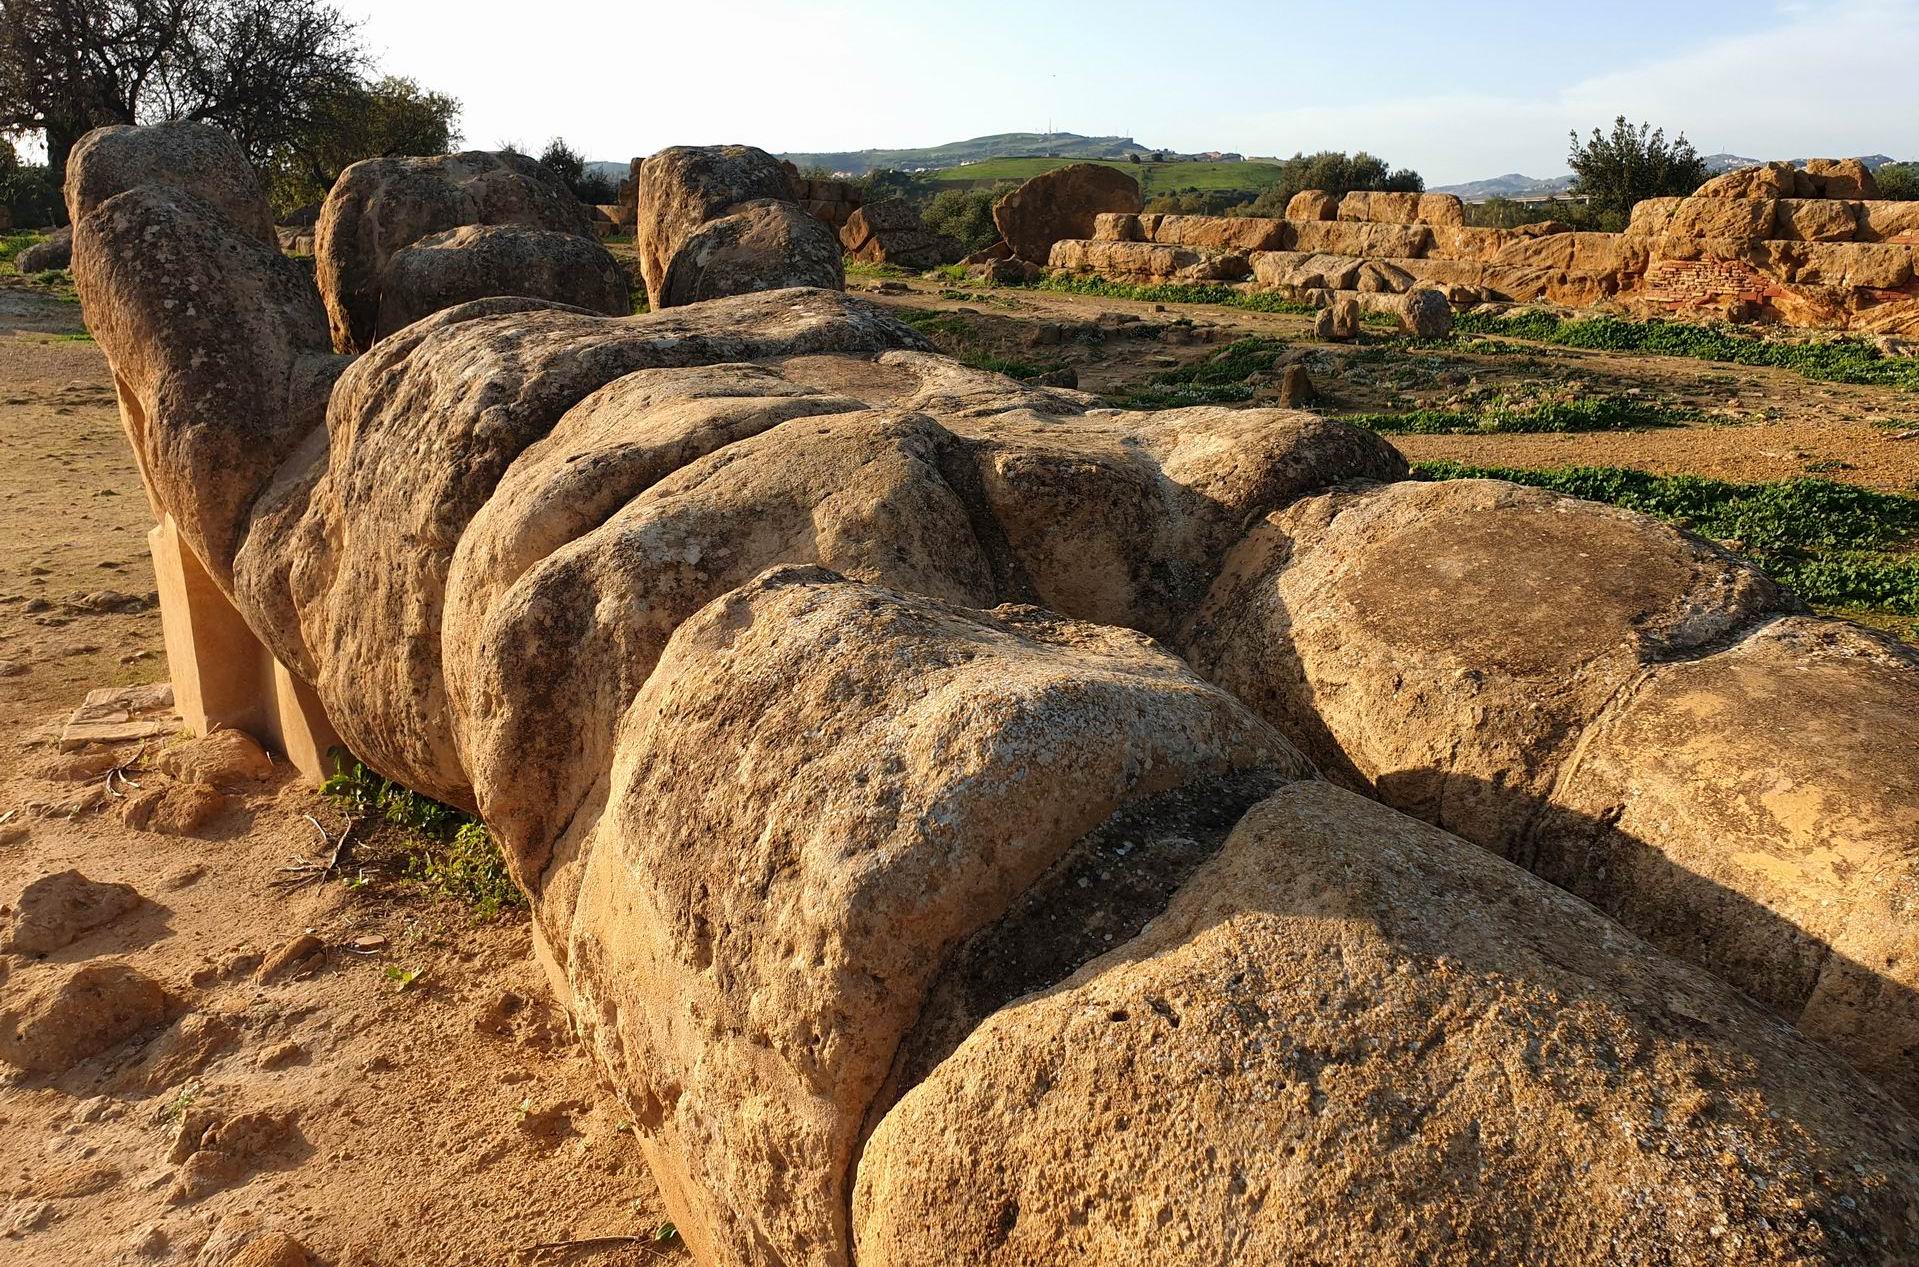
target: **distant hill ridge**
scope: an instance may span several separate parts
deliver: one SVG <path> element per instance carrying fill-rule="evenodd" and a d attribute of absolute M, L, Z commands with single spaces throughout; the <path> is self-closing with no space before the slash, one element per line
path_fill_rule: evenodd
<path fill-rule="evenodd" d="M 1574 178 L 1570 173 L 1550 178 L 1536 178 L 1517 173 L 1470 182 L 1431 187 L 1432 192 L 1454 194 L 1467 201 L 1481 201 L 1495 197 L 1519 199 L 1540 198 L 1563 194 L 1571 187 Z M 1755 166 L 1768 161 L 1723 152 L 1704 156 L 1707 169 L 1715 174 L 1744 167 Z M 1858 156 L 1867 169 L 1875 170 L 1896 161 L 1886 154 Z M 1804 157 L 1790 160 L 1796 165 L 1805 163 Z"/>
<path fill-rule="evenodd" d="M 1147 157 L 1155 153 L 1171 155 L 1176 152 L 1147 147 L 1126 136 L 1093 137 L 1068 132 L 995 134 L 932 147 L 831 152 L 794 152 L 778 155 L 800 167 L 822 167 L 835 172 L 857 175 L 876 169 L 945 169 L 994 158 L 1055 157 L 1070 159 L 1125 159 L 1134 155 Z"/>

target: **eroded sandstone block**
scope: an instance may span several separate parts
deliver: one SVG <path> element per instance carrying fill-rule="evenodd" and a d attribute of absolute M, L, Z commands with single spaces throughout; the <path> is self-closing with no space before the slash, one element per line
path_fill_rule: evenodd
<path fill-rule="evenodd" d="M 1093 239 L 1097 215 L 1104 213 L 1138 213 L 1142 207 L 1138 183 L 1128 174 L 1102 164 L 1075 163 L 1036 175 L 998 201 L 993 208 L 995 223 L 1015 256 L 1035 263 L 1046 262 L 1055 243 L 1067 239 Z"/>
<path fill-rule="evenodd" d="M 387 263 L 380 287 L 375 338 L 383 338 L 429 314 L 493 295 L 519 295 L 550 300 L 615 317 L 632 311 L 626 276 L 602 245 L 578 234 L 525 226 L 473 224 L 423 237 L 393 253 Z"/>

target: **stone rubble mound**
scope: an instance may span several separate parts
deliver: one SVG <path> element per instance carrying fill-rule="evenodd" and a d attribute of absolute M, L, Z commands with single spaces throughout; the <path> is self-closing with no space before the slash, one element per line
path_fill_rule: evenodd
<path fill-rule="evenodd" d="M 1208 407 L 1125 413 L 958 365 L 880 309 L 822 287 L 749 290 L 615 318 L 531 297 L 480 298 L 406 325 L 348 364 L 328 352 L 319 304 L 216 202 L 131 165 L 140 179 L 77 220 L 74 272 L 154 498 L 282 664 L 315 689 L 352 750 L 385 776 L 483 815 L 533 904 L 536 945 L 562 1003 L 629 1109 L 644 1154 L 695 1261 L 718 1265 L 1216 1261 L 1891 1264 L 1919 1256 L 1918 946 L 1912 944 L 1919 795 L 1899 763 L 1919 746 L 1919 660 L 1870 630 L 1812 617 L 1753 568 L 1653 519 L 1493 482 L 1418 483 L 1379 436 L 1302 412 Z M 739 149 L 663 151 L 640 172 L 651 290 L 708 227 L 781 199 L 756 184 L 780 170 Z M 173 318 L 164 302 L 184 280 L 253 325 Z M 1455 225 L 1304 221 L 1335 233 L 1462 232 Z M 729 285 L 784 276 L 737 254 Z"/>
<path fill-rule="evenodd" d="M 1455 305 L 1543 301 L 1575 307 L 1610 301 L 1647 315 L 1687 313 L 1906 337 L 1919 336 L 1919 203 L 1879 200 L 1870 172 L 1856 160 L 1812 160 L 1803 171 L 1782 163 L 1728 172 L 1686 198 L 1650 198 L 1638 204 L 1623 233 L 1585 232 L 1551 221 L 1510 230 L 1466 227 L 1461 201 L 1450 195 L 1353 192 L 1337 199 L 1321 191 L 1303 191 L 1289 202 L 1285 219 L 1112 213 L 1096 216 L 1089 232 L 1052 241 L 1045 261 L 1055 268 L 1137 283 L 1251 280 L 1253 287 L 1325 302 L 1351 294 L 1436 290 Z"/>

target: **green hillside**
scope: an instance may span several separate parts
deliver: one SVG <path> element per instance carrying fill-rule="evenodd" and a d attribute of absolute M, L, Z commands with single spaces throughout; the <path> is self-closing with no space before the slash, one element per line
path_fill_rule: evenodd
<path fill-rule="evenodd" d="M 1196 162 L 1138 163 L 1107 161 L 1103 164 L 1124 171 L 1140 180 L 1144 198 L 1186 189 L 1242 191 L 1257 193 L 1279 180 L 1280 168 L 1270 164 L 1251 162 Z M 1002 181 L 1022 181 L 1040 173 L 1084 159 L 1046 158 L 998 158 L 927 173 L 926 178 L 943 186 L 990 186 Z"/>
<path fill-rule="evenodd" d="M 779 155 L 802 168 L 819 167 L 832 171 L 859 174 L 875 169 L 910 170 L 950 167 L 986 159 L 1009 157 L 1052 157 L 1059 161 L 1124 158 L 1131 154 L 1147 155 L 1154 152 L 1128 137 L 1091 137 L 1070 133 L 1005 133 L 973 138 L 937 146 L 897 149 L 872 149 L 848 152 L 792 153 Z"/>

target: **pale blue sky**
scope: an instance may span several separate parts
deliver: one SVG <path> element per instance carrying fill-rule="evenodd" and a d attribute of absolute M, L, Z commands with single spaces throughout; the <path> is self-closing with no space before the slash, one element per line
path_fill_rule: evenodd
<path fill-rule="evenodd" d="M 1563 172 L 1567 129 L 1606 123 L 1620 111 L 1688 134 L 1703 153 L 1724 150 L 1760 157 L 1877 153 L 1919 159 L 1919 0 L 1807 0 L 1786 4 L 1700 0 L 1554 4 L 1533 0 L 1218 1 L 1210 3 L 871 2 L 582 3 L 577 0 L 468 0 L 460 4 L 346 0 L 383 64 L 461 97 L 468 145 L 539 144 L 557 133 L 596 158 L 621 159 L 672 144 L 741 141 L 780 151 L 928 145 L 992 132 L 1056 130 L 1133 135 L 1147 145 L 1263 154 L 1365 147 L 1440 184 L 1517 170 L 1541 176 Z"/>

